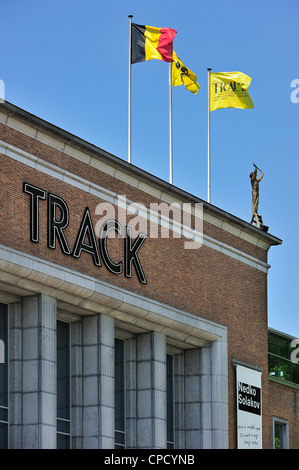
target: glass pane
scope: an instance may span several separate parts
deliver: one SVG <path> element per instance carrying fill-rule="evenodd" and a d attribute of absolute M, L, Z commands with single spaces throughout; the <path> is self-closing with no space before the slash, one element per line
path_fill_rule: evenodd
<path fill-rule="evenodd" d="M 115 434 L 115 445 L 118 446 L 120 446 L 116 448 L 121 448 L 125 447 L 125 433 L 116 431 Z"/>
<path fill-rule="evenodd" d="M 278 377 L 279 378 L 285 380 L 291 381 L 292 364 L 290 361 L 274 356 L 269 355 L 269 372 L 270 376 Z"/>
<path fill-rule="evenodd" d="M 5 408 L 0 407 L 0 421 L 1 421 L 4 422 L 2 421 L 8 422 L 8 410 L 9 409 Z"/>
<path fill-rule="evenodd" d="M 115 341 L 115 427 L 116 431 L 125 431 L 125 369 L 124 346 L 124 341 L 116 338 Z"/>
<path fill-rule="evenodd" d="M 290 339 L 282 336 L 273 332 L 269 332 L 268 338 L 269 340 L 269 352 L 285 358 L 289 358 L 290 356 Z"/>
<path fill-rule="evenodd" d="M 295 348 L 291 348 L 292 339 L 278 334 L 270 331 L 268 336 L 269 342 L 269 375 L 280 379 L 299 384 L 299 364 L 291 362 L 291 355 Z"/>
<path fill-rule="evenodd" d="M 8 425 L 3 423 L 0 423 L 0 449 L 7 449 L 8 447 Z"/>
<path fill-rule="evenodd" d="M 70 449 L 71 445 L 71 436 L 70 409 L 71 405 L 70 396 L 70 324 L 59 321 L 57 323 L 57 449 Z"/>
<path fill-rule="evenodd" d="M 70 324 L 59 321 L 57 323 L 57 418 L 70 419 Z"/>
<path fill-rule="evenodd" d="M 268 362 L 269 364 L 269 375 L 272 377 L 276 377 L 299 385 L 299 364 L 293 364 L 290 360 L 279 357 L 269 354 Z"/>
<path fill-rule="evenodd" d="M 281 449 L 282 447 L 282 426 L 280 423 L 276 422 L 275 423 L 275 449 Z"/>
<path fill-rule="evenodd" d="M 58 419 L 57 420 L 57 432 L 63 433 L 66 434 L 70 434 L 70 421 L 66 421 Z"/>
<path fill-rule="evenodd" d="M 7 364 L 0 364 L 0 406 L 5 406 L 5 408 L 8 404 L 8 393 L 7 395 L 8 387 L 8 371 Z"/>
<path fill-rule="evenodd" d="M 173 360 L 173 356 L 167 354 L 167 436 L 168 448 L 173 448 L 174 438 L 174 375 Z"/>
<path fill-rule="evenodd" d="M 57 449 L 70 449 L 70 436 L 60 435 L 62 434 L 57 434 Z"/>
<path fill-rule="evenodd" d="M 292 363 L 292 382 L 295 383 L 299 385 L 299 363 L 295 364 L 296 363 Z"/>
<path fill-rule="evenodd" d="M 0 304 L 0 331 L 1 349 L 1 353 L 5 352 L 4 353 L 4 358 L 2 357 L 5 361 L 4 363 L 0 362 L 0 406 L 8 407 L 8 359 L 7 361 L 8 355 L 8 309 L 6 304 Z"/>

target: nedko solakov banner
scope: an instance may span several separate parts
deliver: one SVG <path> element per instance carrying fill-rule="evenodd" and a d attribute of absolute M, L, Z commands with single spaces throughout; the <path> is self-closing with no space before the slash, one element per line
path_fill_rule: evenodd
<path fill-rule="evenodd" d="M 238 365 L 236 365 L 237 402 L 237 427 L 238 449 L 262 449 L 262 401 L 261 378 L 261 372 Z"/>

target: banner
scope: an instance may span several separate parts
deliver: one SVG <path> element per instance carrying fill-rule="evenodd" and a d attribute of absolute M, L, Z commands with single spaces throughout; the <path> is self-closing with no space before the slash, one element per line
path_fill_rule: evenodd
<path fill-rule="evenodd" d="M 237 441 L 238 449 L 262 449 L 262 400 L 261 377 L 261 372 L 238 365 L 236 365 L 237 405 Z"/>
<path fill-rule="evenodd" d="M 233 108 L 250 109 L 254 108 L 251 98 L 247 91 L 251 81 L 250 77 L 241 72 L 225 72 L 221 73 L 210 73 L 210 111 L 211 111 L 223 108 Z"/>

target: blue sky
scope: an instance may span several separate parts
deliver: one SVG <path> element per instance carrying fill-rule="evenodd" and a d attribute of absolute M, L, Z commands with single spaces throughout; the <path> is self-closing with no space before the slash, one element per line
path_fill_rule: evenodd
<path fill-rule="evenodd" d="M 245 4 L 231 0 L 210 2 L 198 0 L 180 1 L 154 0 L 147 2 L 136 0 L 105 2 L 98 0 L 1 0 L 0 55 L 0 79 L 4 81 L 6 100 L 122 158 L 127 160 L 128 59 L 128 15 L 132 13 L 134 22 L 159 27 L 167 26 L 177 30 L 174 49 L 186 66 L 197 75 L 201 90 L 195 96 L 182 86 L 173 88 L 173 184 L 203 199 L 207 200 L 207 68 L 211 67 L 213 72 L 243 71 L 253 79 L 248 90 L 254 104 L 254 110 L 224 109 L 211 112 L 211 203 L 247 221 L 251 219 L 251 190 L 249 176 L 255 162 L 265 173 L 260 186 L 260 212 L 270 233 L 282 239 L 283 245 L 269 249 L 268 325 L 299 338 L 298 283 L 298 183 L 299 103 L 291 102 L 291 82 L 299 77 L 298 48 L 298 28 L 299 4 L 297 0 L 253 0 Z M 168 126 L 169 112 L 168 89 L 168 64 L 153 60 L 132 66 L 132 163 L 168 182 Z"/>

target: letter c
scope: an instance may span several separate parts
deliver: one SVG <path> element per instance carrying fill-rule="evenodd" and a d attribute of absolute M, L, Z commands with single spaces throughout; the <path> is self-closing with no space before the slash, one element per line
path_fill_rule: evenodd
<path fill-rule="evenodd" d="M 151 464 L 155 464 L 155 460 L 153 463 L 151 459 L 153 456 L 155 459 L 155 455 L 150 455 L 148 458 L 148 462 Z"/>
<path fill-rule="evenodd" d="M 101 253 L 104 263 L 109 270 L 114 274 L 118 274 L 122 273 L 122 262 L 114 263 L 109 256 L 107 248 L 107 240 L 108 234 L 110 230 L 115 230 L 121 237 L 122 228 L 118 221 L 110 219 L 104 223 L 101 229 L 99 237 L 99 244 Z"/>

